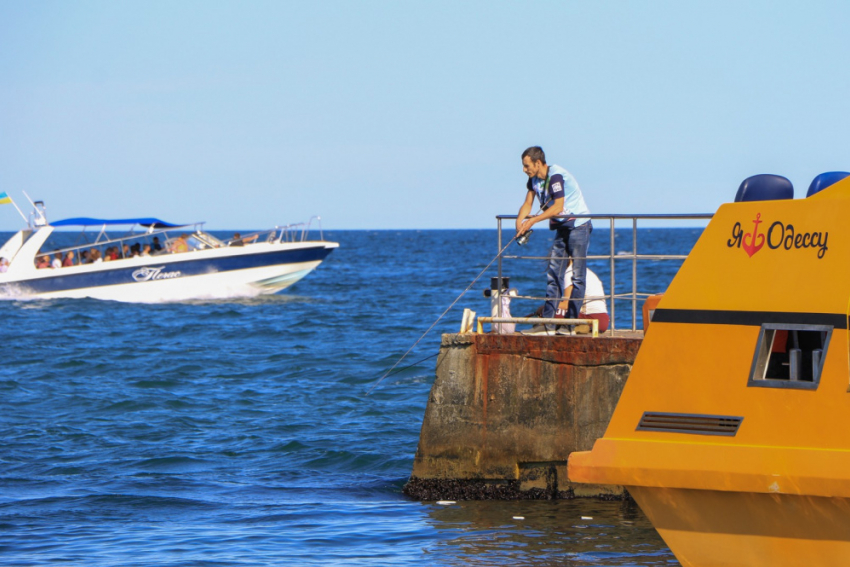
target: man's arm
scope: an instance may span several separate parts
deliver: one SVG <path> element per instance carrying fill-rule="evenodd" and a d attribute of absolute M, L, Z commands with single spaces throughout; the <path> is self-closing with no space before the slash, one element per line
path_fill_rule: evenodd
<path fill-rule="evenodd" d="M 565 192 L 565 182 L 562 174 L 556 173 L 549 178 L 548 183 L 550 190 L 549 205 L 544 213 L 531 219 L 527 219 L 520 228 L 520 233 L 529 230 L 535 223 L 563 214 L 564 210 Z"/>
<path fill-rule="evenodd" d="M 526 195 L 525 200 L 518 213 L 516 223 L 517 234 L 520 234 L 525 231 L 520 230 L 523 222 L 531 212 L 533 205 L 535 196 L 534 192 L 529 190 Z"/>
<path fill-rule="evenodd" d="M 573 285 L 568 285 L 564 291 L 562 300 L 558 306 L 559 309 L 566 310 L 569 308 L 569 299 L 571 296 Z"/>
<path fill-rule="evenodd" d="M 517 232 L 521 234 L 531 229 L 532 226 L 537 223 L 562 214 L 564 198 L 562 197 L 555 200 L 552 206 L 551 206 L 541 214 L 530 218 L 525 218 L 522 214 L 522 209 L 518 216 L 517 223 L 518 227 Z M 520 219 L 524 219 L 521 223 Z M 530 192 L 529 194 L 533 196 Z"/>

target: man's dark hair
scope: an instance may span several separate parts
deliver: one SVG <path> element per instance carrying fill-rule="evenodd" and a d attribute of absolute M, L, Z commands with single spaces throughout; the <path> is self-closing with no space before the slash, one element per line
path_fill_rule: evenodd
<path fill-rule="evenodd" d="M 522 154 L 522 158 L 529 157 L 532 162 L 540 161 L 545 164 L 546 162 L 545 154 L 543 150 L 540 146 L 533 146 L 526 149 Z"/>

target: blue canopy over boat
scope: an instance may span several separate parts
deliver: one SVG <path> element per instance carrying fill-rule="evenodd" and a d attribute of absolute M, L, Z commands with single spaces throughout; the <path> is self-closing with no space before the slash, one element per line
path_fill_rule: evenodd
<path fill-rule="evenodd" d="M 99 219 L 87 217 L 76 217 L 49 223 L 52 227 L 71 226 L 92 226 L 115 225 L 130 225 L 137 224 L 142 226 L 158 228 L 174 228 L 190 225 L 168 223 L 156 218 L 106 219 Z"/>

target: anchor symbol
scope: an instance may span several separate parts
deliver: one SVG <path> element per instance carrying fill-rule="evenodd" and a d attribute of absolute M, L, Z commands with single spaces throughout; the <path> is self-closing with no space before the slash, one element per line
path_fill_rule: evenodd
<path fill-rule="evenodd" d="M 762 234 L 758 234 L 758 226 L 762 221 L 760 219 L 761 216 L 759 212 L 754 222 L 754 229 L 752 233 L 745 233 L 743 239 L 743 243 L 742 247 L 748 255 L 750 257 L 751 257 L 762 248 L 765 242 L 765 236 Z M 747 240 L 748 236 L 750 239 L 749 244 Z"/>

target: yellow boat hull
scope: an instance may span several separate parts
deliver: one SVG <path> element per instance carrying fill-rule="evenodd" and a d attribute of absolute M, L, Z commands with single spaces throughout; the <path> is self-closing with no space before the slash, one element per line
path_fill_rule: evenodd
<path fill-rule="evenodd" d="M 627 488 L 680 562 L 683 567 L 749 567 L 768 564 L 773 567 L 813 567 L 847 565 L 850 561 L 850 499 L 803 496 L 782 494 L 745 493 L 705 490 L 629 486 Z"/>
<path fill-rule="evenodd" d="M 850 280 L 850 177 L 807 199 L 729 203 L 719 209 L 659 303 L 607 431 L 590 452 L 572 453 L 567 472 L 571 482 L 626 486 L 683 566 L 722 567 L 850 566 L 850 560 Z"/>

